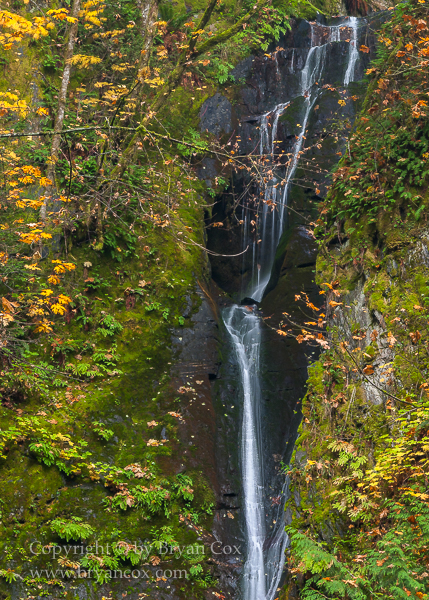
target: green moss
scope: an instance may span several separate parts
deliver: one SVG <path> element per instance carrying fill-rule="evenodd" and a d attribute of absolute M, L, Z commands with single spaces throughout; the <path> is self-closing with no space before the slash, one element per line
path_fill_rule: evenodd
<path fill-rule="evenodd" d="M 85 309 L 78 311 L 70 323 L 62 326 L 59 346 L 76 348 L 65 352 L 65 363 L 73 365 L 92 364 L 96 353 L 109 354 L 114 344 L 118 358 L 116 365 L 123 373 L 115 375 L 115 367 L 111 368 L 112 374 L 69 383 L 68 389 L 54 387 L 45 401 L 29 396 L 21 406 L 27 416 L 41 413 L 42 422 L 50 431 L 70 436 L 74 443 L 85 442 L 91 455 L 86 459 L 74 460 L 74 474 L 65 478 L 54 466 L 48 467 L 38 463 L 33 452 L 27 457 L 28 443 L 11 445 L 0 471 L 0 485 L 3 489 L 1 510 L 4 515 L 0 551 L 8 551 L 7 563 L 17 573 L 26 574 L 31 567 L 58 568 L 57 562 L 50 556 L 32 555 L 28 550 L 29 543 L 37 538 L 43 545 L 58 542 L 48 525 L 53 518 L 80 517 L 96 530 L 95 538 L 101 543 L 109 541 L 116 531 L 121 532 L 119 540 L 152 540 L 152 530 L 170 525 L 175 540 L 182 546 L 196 542 L 196 535 L 180 525 L 179 516 L 185 509 L 176 501 L 168 518 L 161 514 L 151 517 L 134 508 L 108 513 L 103 502 L 112 495 L 105 480 L 90 465 L 103 464 L 122 468 L 137 462 L 153 471 L 156 482 L 172 481 L 177 459 L 183 453 L 183 443 L 177 433 L 179 423 L 168 412 L 180 412 L 181 399 L 172 385 L 171 370 L 175 357 L 171 345 L 172 330 L 190 326 L 190 315 L 198 309 L 201 300 L 196 291 L 197 279 L 204 281 L 208 274 L 207 258 L 197 246 L 176 242 L 171 233 L 150 225 L 143 225 L 135 231 L 142 238 L 136 245 L 132 259 L 121 262 L 111 258 L 109 247 L 99 252 L 75 241 L 70 257 L 77 265 L 64 291 L 75 295 L 80 289 L 85 297 Z M 200 205 L 200 183 L 196 182 L 195 193 L 182 199 L 174 227 L 186 231 L 188 236 L 201 244 L 203 240 L 203 211 Z M 200 513 L 201 525 L 210 526 L 209 512 L 213 506 L 214 494 L 204 475 L 194 470 L 191 475 L 195 488 L 194 511 Z M 122 331 L 105 337 L 99 333 L 100 323 L 106 313 L 123 326 Z M 100 422 L 114 433 L 107 443 L 95 432 L 94 421 Z M 15 426 L 16 414 L 2 407 L 3 427 Z M 167 429 L 168 441 L 156 446 L 147 446 L 149 439 L 160 440 L 163 427 Z M 77 316 L 88 313 L 87 328 Z M 86 288 L 88 276 L 93 279 L 93 289 Z M 135 304 L 126 305 L 130 294 L 134 296 Z M 52 352 L 52 347 L 45 346 L 41 354 Z M 95 348 L 84 346 L 89 337 Z M 159 424 L 151 429 L 147 424 L 155 420 Z M 142 289 L 138 283 L 144 279 L 148 283 Z M 88 269 L 82 265 L 86 262 L 93 264 Z M 182 582 L 186 589 L 191 584 Z"/>
<path fill-rule="evenodd" d="M 301 95 L 293 100 L 284 112 L 279 118 L 279 121 L 288 126 L 288 133 L 294 132 L 297 134 L 299 133 L 297 125 L 303 125 L 300 121 L 303 116 L 303 108 L 305 103 L 305 99 Z"/>

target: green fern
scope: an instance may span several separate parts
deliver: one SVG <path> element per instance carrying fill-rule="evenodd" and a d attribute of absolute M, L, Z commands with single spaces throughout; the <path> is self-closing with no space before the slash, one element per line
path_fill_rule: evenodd
<path fill-rule="evenodd" d="M 51 531 L 58 534 L 62 538 L 66 539 L 67 543 L 70 540 L 87 540 L 94 532 L 93 528 L 89 524 L 83 523 L 81 518 L 77 517 L 72 517 L 70 520 L 58 519 L 53 520 L 50 525 Z"/>

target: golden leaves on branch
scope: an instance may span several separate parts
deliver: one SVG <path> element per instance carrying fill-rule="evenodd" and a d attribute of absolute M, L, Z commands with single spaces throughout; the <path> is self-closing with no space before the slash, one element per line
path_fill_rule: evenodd
<path fill-rule="evenodd" d="M 15 311 L 19 306 L 19 304 L 8 300 L 4 297 L 2 297 L 2 302 L 3 312 L 0 313 L 0 321 L 4 328 L 6 326 L 11 322 L 14 321 L 14 317 L 12 316 L 15 312 Z"/>
<path fill-rule="evenodd" d="M 328 305 L 334 308 L 340 306 L 344 305 L 343 304 L 342 302 L 338 302 L 331 300 L 333 301 L 329 301 Z"/>
<path fill-rule="evenodd" d="M 60 279 L 57 275 L 50 275 L 48 278 L 48 283 L 50 283 L 52 285 L 57 285 L 59 284 L 61 280 Z"/>
<path fill-rule="evenodd" d="M 48 30 L 46 27 L 47 21 L 45 18 L 35 17 L 30 21 L 18 14 L 3 10 L 0 10 L 0 27 L 4 33 L 0 34 L 0 45 L 2 45 L 5 50 L 11 49 L 15 43 L 19 43 L 24 37 L 29 36 L 36 40 L 40 38 L 48 35 Z"/>
<path fill-rule="evenodd" d="M 82 55 L 77 54 L 73 56 L 71 60 L 71 64 L 75 65 L 84 69 L 86 69 L 92 66 L 92 65 L 100 63 L 102 59 L 94 56 Z"/>
<path fill-rule="evenodd" d="M 65 273 L 66 271 L 70 271 L 75 270 L 76 266 L 75 264 L 69 262 L 65 262 L 60 260 L 52 260 L 52 263 L 57 264 L 54 268 L 55 273 Z"/>
<path fill-rule="evenodd" d="M 68 11 L 65 7 L 60 9 L 55 9 L 49 10 L 46 14 L 55 20 L 64 21 L 71 22 L 69 23 L 74 23 L 78 20 L 77 19 L 69 16 Z"/>
<path fill-rule="evenodd" d="M 40 242 L 43 239 L 51 239 L 53 235 L 46 233 L 41 229 L 34 229 L 29 232 L 17 232 L 17 234 L 20 238 L 20 241 L 26 244 L 31 244 Z"/>

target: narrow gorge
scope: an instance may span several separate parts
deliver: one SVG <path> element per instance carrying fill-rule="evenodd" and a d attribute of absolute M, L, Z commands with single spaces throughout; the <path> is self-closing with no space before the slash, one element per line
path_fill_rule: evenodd
<path fill-rule="evenodd" d="M 426 0 L 399 3 L 261 0 L 110 0 L 16 0 L 0 3 L 0 217 L 0 600 L 218 599 L 223 600 L 428 600 L 429 495 L 429 382 L 429 249 L 427 184 L 429 152 L 427 72 L 429 45 Z"/>
<path fill-rule="evenodd" d="M 253 136 L 259 135 L 259 154 L 273 157 L 273 174 L 268 184 L 261 182 L 263 198 L 259 205 L 244 198 L 240 201 L 241 219 L 243 230 L 241 255 L 245 261 L 247 252 L 251 257 L 248 277 L 234 293 L 242 295 L 241 303 L 223 310 L 223 319 L 232 344 L 238 365 L 239 381 L 236 391 L 242 398 L 242 424 L 239 432 L 242 516 L 246 551 L 241 595 L 248 600 L 268 599 L 273 600 L 278 594 L 288 540 L 282 513 L 287 495 L 287 481 L 282 482 L 280 477 L 273 481 L 266 475 L 272 471 L 273 456 L 280 457 L 287 463 L 289 458 L 283 455 L 296 434 L 292 426 L 289 431 L 289 439 L 282 439 L 278 446 L 270 443 L 262 426 L 264 409 L 264 383 L 261 376 L 260 363 L 262 350 L 264 320 L 258 309 L 271 277 L 277 250 L 288 223 L 288 198 L 301 157 L 306 154 L 308 122 L 316 102 L 322 102 L 323 90 L 338 84 L 338 79 L 342 77 L 341 93 L 354 80 L 360 66 L 358 46 L 367 25 L 366 19 L 340 18 L 331 26 L 320 23 L 304 23 L 308 28 L 309 48 L 302 53 L 293 47 L 275 51 L 268 59 L 276 63 L 276 79 L 284 79 L 285 91 L 283 101 L 261 116 L 252 115 L 254 126 Z M 294 112 L 298 130 L 284 165 L 275 163 L 275 157 L 284 152 L 283 131 L 279 131 L 279 121 L 290 107 Z M 340 52 L 344 57 L 341 66 L 325 72 L 337 50 L 336 45 L 342 46 Z M 299 79 L 298 94 L 292 98 L 287 85 L 291 72 Z M 297 407 L 284 391 L 280 399 L 282 403 Z M 251 222 L 257 219 L 258 232 L 252 232 Z M 290 64 L 282 60 L 285 54 L 290 60 Z M 287 363 L 287 353 L 281 358 Z M 312 167 L 318 171 L 318 163 Z M 271 413 L 268 420 L 276 417 Z M 312 283 L 309 276 L 307 285 Z M 204 104 L 201 111 L 205 114 Z"/>

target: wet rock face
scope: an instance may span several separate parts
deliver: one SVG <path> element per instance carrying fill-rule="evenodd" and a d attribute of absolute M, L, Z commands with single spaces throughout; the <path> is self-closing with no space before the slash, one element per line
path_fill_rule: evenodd
<path fill-rule="evenodd" d="M 222 305 L 222 299 L 215 287 L 211 290 L 201 289 L 197 291 L 201 299 L 201 307 L 191 318 L 192 327 L 177 330 L 173 338 L 173 347 L 178 357 L 174 369 L 174 383 L 177 389 L 181 386 L 191 390 L 184 395 L 182 413 L 186 420 L 180 433 L 181 441 L 188 446 L 174 463 L 175 472 L 192 469 L 202 471 L 209 480 L 215 493 L 215 501 L 212 537 L 205 534 L 201 542 L 210 558 L 208 560 L 227 600 L 237 597 L 244 550 L 242 533 L 238 516 L 241 506 L 239 461 L 236 447 L 229 448 L 228 440 L 238 440 L 240 422 L 231 406 L 231 381 L 219 395 L 219 388 L 222 384 L 222 365 L 228 352 L 221 341 L 225 338 L 219 330 L 224 325 L 220 322 L 218 305 Z M 207 591 L 208 597 L 212 597 L 212 593 Z"/>
<path fill-rule="evenodd" d="M 217 93 L 206 101 L 200 113 L 200 126 L 201 130 L 206 131 L 206 130 L 218 136 L 223 132 L 228 134 L 231 130 L 232 126 L 232 106 L 229 100 L 219 93 Z"/>
<path fill-rule="evenodd" d="M 290 155 L 302 130 L 305 115 L 305 140 L 293 181 L 300 184 L 290 186 L 288 200 L 289 214 L 278 246 L 271 277 L 263 300 L 255 305 L 246 293 L 246 285 L 256 267 L 252 247 L 254 238 L 245 236 L 240 221 L 243 217 L 238 199 L 249 184 L 244 175 L 232 176 L 230 185 L 213 208 L 212 221 L 218 225 L 208 230 L 208 248 L 218 255 L 211 257 L 212 275 L 219 287 L 251 310 L 259 312 L 269 327 L 263 326 L 260 361 L 261 389 L 262 394 L 261 419 L 267 521 L 266 544 L 270 544 L 275 522 L 285 517 L 277 513 L 281 484 L 280 461 L 287 462 L 292 450 L 300 417 L 300 401 L 305 391 L 308 361 L 317 358 L 318 350 L 297 343 L 295 339 L 278 335 L 276 331 L 285 311 L 299 324 L 303 317 L 294 296 L 305 291 L 313 303 L 320 306 L 320 297 L 313 278 L 318 246 L 305 224 L 315 218 L 318 203 L 326 194 L 330 171 L 346 148 L 345 139 L 359 109 L 359 99 L 365 91 L 363 84 L 353 82 L 345 89 L 343 84 L 350 60 L 350 42 L 353 32 L 338 19 L 333 24 L 339 28 L 333 32 L 322 23 L 312 25 L 302 20 L 294 22 L 291 30 L 267 56 L 249 57 L 233 70 L 237 81 L 246 81 L 242 88 L 234 91 L 234 102 L 229 101 L 229 92 L 217 93 L 201 107 L 200 126 L 224 141 L 237 139 L 241 153 L 268 156 Z M 215 535 L 228 544 L 236 544 L 244 548 L 246 535 L 243 519 L 243 493 L 241 480 L 240 449 L 241 414 L 239 405 L 241 394 L 240 370 L 237 359 L 228 343 L 227 333 L 220 322 L 220 344 L 221 365 L 213 388 L 217 427 L 215 442 L 219 491 L 219 501 L 214 524 Z M 310 49 L 324 45 L 320 78 L 314 82 L 311 111 L 305 114 L 310 101 L 303 96 L 302 74 Z M 370 47 L 370 53 L 361 55 L 354 71 L 353 81 L 361 79 L 374 50 L 374 40 L 368 21 L 362 21 L 357 36 L 357 46 L 364 44 Z M 224 561 L 228 566 L 221 569 L 224 588 L 234 596 L 242 569 L 242 560 Z M 272 168 L 276 177 L 284 178 L 284 160 L 282 166 Z M 342 124 L 334 137 L 329 133 L 335 120 Z M 276 115 L 276 107 L 287 102 L 287 107 Z M 200 174 L 207 182 L 210 168 Z M 251 193 L 260 194 L 254 184 Z M 250 249 L 243 253 L 248 243 Z"/>
<path fill-rule="evenodd" d="M 293 231 L 290 237 L 286 250 L 282 266 L 281 267 L 280 276 L 284 275 L 287 270 L 293 268 L 300 268 L 315 265 L 317 256 L 317 245 L 312 232 L 302 226 L 297 226 Z"/>
<path fill-rule="evenodd" d="M 334 19 L 329 27 L 322 23 L 309 23 L 303 20 L 293 21 L 291 30 L 271 50 L 270 56 L 262 55 L 248 58 L 233 70 L 237 79 L 246 82 L 240 90 L 235 90 L 233 103 L 219 93 L 207 100 L 201 109 L 201 130 L 207 130 L 225 141 L 237 139 L 241 153 L 257 155 L 261 152 L 284 164 L 293 153 L 297 138 L 301 134 L 306 111 L 306 104 L 302 88 L 302 72 L 311 48 L 320 47 L 320 77 L 314 81 L 313 92 L 317 94 L 306 122 L 305 140 L 293 181 L 300 183 L 289 188 L 285 229 L 302 225 L 316 218 L 318 203 L 326 194 L 330 181 L 330 172 L 346 149 L 346 137 L 351 128 L 365 92 L 365 86 L 359 82 L 375 51 L 374 22 L 382 17 L 359 19 L 356 41 L 352 30 L 343 19 Z M 230 185 L 213 209 L 212 222 L 222 222 L 222 227 L 208 229 L 208 247 L 216 253 L 229 256 L 214 256 L 211 261 L 213 277 L 220 287 L 229 293 L 238 295 L 245 289 L 255 270 L 252 248 L 254 237 L 249 240 L 249 250 L 243 254 L 242 214 L 236 200 L 249 183 L 241 172 L 232 176 Z M 344 80 L 354 42 L 358 48 L 363 44 L 369 47 L 370 53 L 360 53 L 353 70 L 352 82 L 344 89 Z M 274 168 L 274 175 L 279 181 L 284 177 L 285 166 Z M 276 106 L 288 104 L 284 109 L 276 113 Z M 207 168 L 202 177 L 209 181 Z"/>
<path fill-rule="evenodd" d="M 311 24 L 303 20 L 294 20 L 291 29 L 270 51 L 270 57 L 265 54 L 246 58 L 231 73 L 238 82 L 245 81 L 233 107 L 225 95 L 218 93 L 203 104 L 200 114 L 200 129 L 218 136 L 233 131 L 240 134 L 242 141 L 240 150 L 244 153 L 251 153 L 259 139 L 257 128 L 259 116 L 270 111 L 278 104 L 290 101 L 300 95 L 300 74 L 304 66 L 310 47 L 327 44 L 331 29 L 321 23 Z M 342 19 L 333 20 L 332 25 L 338 28 L 337 40 L 330 43 L 327 52 L 323 78 L 318 83 L 320 89 L 325 83 L 342 85 L 346 70 L 352 33 L 350 27 L 341 25 Z M 360 59 L 356 67 L 354 81 L 361 81 L 376 46 L 371 19 L 360 19 L 358 33 L 358 46 L 365 44 L 371 49 L 368 54 L 360 54 Z"/>

